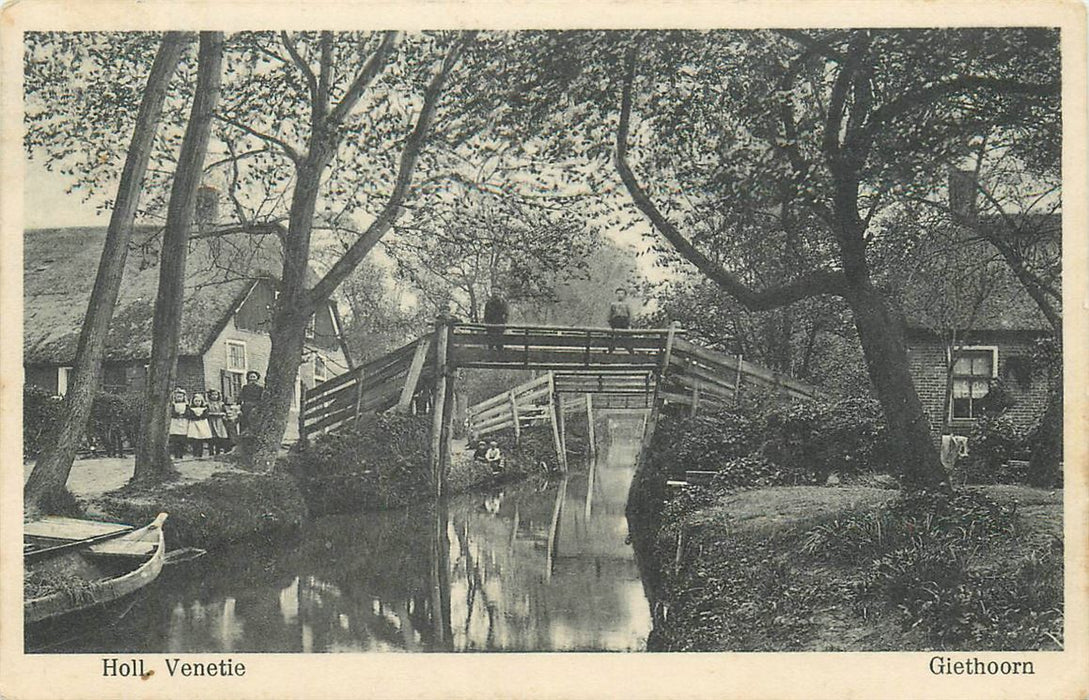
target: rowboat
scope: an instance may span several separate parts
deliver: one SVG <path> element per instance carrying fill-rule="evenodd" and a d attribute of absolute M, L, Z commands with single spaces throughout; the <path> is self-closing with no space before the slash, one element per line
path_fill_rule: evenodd
<path fill-rule="evenodd" d="M 55 637 L 55 631 L 71 632 L 80 621 L 101 619 L 102 614 L 116 618 L 130 608 L 136 592 L 155 581 L 164 566 L 166 550 L 162 526 L 168 515 L 161 512 L 149 525 L 138 529 L 128 525 L 55 517 L 49 517 L 24 524 L 24 562 L 26 569 L 24 593 L 24 621 L 28 648 L 35 641 Z"/>

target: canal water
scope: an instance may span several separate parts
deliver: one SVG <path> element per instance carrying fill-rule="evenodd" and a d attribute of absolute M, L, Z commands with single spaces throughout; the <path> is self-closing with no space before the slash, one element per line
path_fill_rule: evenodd
<path fill-rule="evenodd" d="M 601 417 L 598 459 L 560 480 L 526 482 L 494 492 L 455 497 L 444 506 L 429 504 L 394 511 L 321 517 L 308 524 L 295 542 L 267 547 L 237 547 L 165 570 L 151 590 L 115 626 L 66 643 L 49 651 L 94 652 L 286 652 L 643 650 L 651 625 L 650 612 L 628 536 L 625 504 L 637 457 L 642 417 L 622 414 Z"/>

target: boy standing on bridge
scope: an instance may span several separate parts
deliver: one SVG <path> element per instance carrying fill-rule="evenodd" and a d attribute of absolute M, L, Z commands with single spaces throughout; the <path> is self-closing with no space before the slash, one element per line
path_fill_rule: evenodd
<path fill-rule="evenodd" d="M 627 293 L 624 287 L 619 287 L 615 290 L 616 294 L 616 299 L 610 304 L 608 320 L 610 328 L 617 329 L 627 329 L 631 327 L 631 318 L 632 314 L 630 305 L 627 299 Z M 628 349 L 628 352 L 634 354 L 634 350 L 631 346 L 629 341 L 626 337 L 621 343 Z M 614 344 L 610 341 L 608 352 L 612 353 L 614 349 Z"/>

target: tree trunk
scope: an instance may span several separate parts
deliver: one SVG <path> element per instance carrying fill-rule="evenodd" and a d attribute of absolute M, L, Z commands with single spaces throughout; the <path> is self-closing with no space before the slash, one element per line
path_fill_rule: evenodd
<path fill-rule="evenodd" d="M 108 332 L 120 287 L 140 192 L 171 77 L 176 70 L 186 38 L 182 32 L 167 32 L 163 38 L 152 67 L 140 106 L 119 184 L 94 285 L 78 343 L 73 377 L 65 401 L 64 416 L 45 443 L 47 447 L 39 457 L 24 490 L 24 506 L 27 513 L 47 511 L 51 500 L 63 493 L 79 443 L 89 417 L 93 399 L 100 382 Z"/>
<path fill-rule="evenodd" d="M 249 439 L 248 449 L 253 466 L 267 471 L 273 467 L 286 429 L 297 375 L 305 342 L 305 318 L 297 319 L 297 313 L 276 313 L 271 331 L 271 347 L 262 402 L 255 412 L 253 432 Z"/>
<path fill-rule="evenodd" d="M 266 470 L 272 468 L 286 429 L 295 383 L 305 344 L 306 323 L 313 310 L 309 308 L 307 279 L 313 218 L 320 186 L 321 174 L 331 157 L 332 148 L 315 142 L 305 163 L 299 168 L 292 199 L 281 284 L 270 331 L 271 345 L 262 401 L 254 415 L 254 428 L 242 450 L 248 453 L 254 466 Z"/>
<path fill-rule="evenodd" d="M 890 446 L 898 471 L 906 488 L 921 489 L 940 487 L 948 488 L 948 480 L 931 436 L 928 422 L 910 373 L 903 329 L 880 294 L 864 281 L 849 292 L 848 298 L 860 338 L 869 375 L 884 412 L 889 432 Z"/>
<path fill-rule="evenodd" d="M 133 481 L 160 482 L 171 473 L 172 468 L 168 447 L 168 432 L 171 395 L 175 380 L 182 317 L 184 306 L 187 250 L 209 137 L 211 123 L 219 95 L 223 42 L 222 32 L 201 32 L 197 82 L 191 111 L 174 175 L 160 257 L 159 282 L 153 322 L 151 355 L 146 390 L 145 410 L 141 419 Z"/>
<path fill-rule="evenodd" d="M 1052 389 L 1047 405 L 1034 440 L 1035 444 L 1031 453 L 1027 477 L 1029 483 L 1037 487 L 1052 488 L 1058 486 L 1062 479 L 1060 464 L 1063 458 L 1063 398 L 1062 375 L 1060 374 Z"/>

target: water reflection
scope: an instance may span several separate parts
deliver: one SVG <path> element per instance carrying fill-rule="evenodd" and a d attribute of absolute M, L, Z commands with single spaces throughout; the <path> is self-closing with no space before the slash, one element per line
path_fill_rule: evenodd
<path fill-rule="evenodd" d="M 310 524 L 295 544 L 264 549 L 240 548 L 164 572 L 163 580 L 117 626 L 71 644 L 68 651 L 203 652 L 283 652 L 631 650 L 643 649 L 652 621 L 627 535 L 624 508 L 638 447 L 637 439 L 605 441 L 595 465 L 559 481 L 524 483 L 497 493 L 458 498 L 446 503 L 380 513 L 324 517 Z"/>

